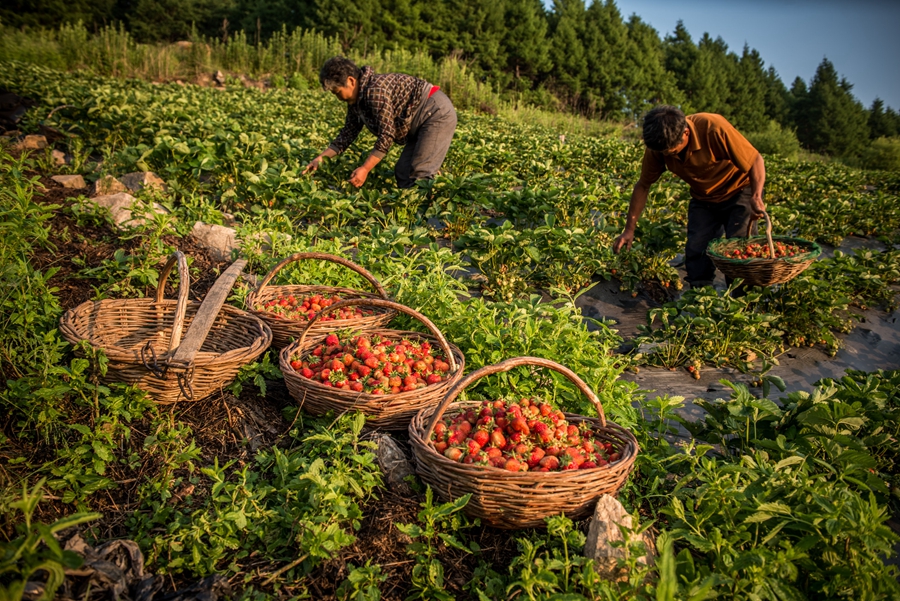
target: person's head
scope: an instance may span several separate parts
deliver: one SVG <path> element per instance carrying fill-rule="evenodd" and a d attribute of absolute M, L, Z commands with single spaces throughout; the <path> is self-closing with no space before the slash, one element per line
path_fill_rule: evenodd
<path fill-rule="evenodd" d="M 675 151 L 680 151 L 687 143 L 688 130 L 684 113 L 676 107 L 667 105 L 662 105 L 652 109 L 645 115 L 643 123 L 643 139 L 645 144 L 649 149 L 669 154 Z"/>
<path fill-rule="evenodd" d="M 361 70 L 354 62 L 347 58 L 340 56 L 329 58 L 323 65 L 319 75 L 320 82 L 324 90 L 331 92 L 341 100 L 345 102 L 354 102 L 357 94 L 357 85 Z"/>

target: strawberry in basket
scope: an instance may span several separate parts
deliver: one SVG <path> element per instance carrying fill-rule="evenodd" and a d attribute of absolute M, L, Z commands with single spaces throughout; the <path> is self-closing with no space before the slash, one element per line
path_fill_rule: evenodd
<path fill-rule="evenodd" d="M 516 403 L 509 403 L 505 400 L 483 401 L 479 408 L 470 408 L 463 412 L 444 417 L 435 425 L 430 442 L 437 452 L 454 461 L 487 466 L 515 472 L 522 471 L 544 472 L 602 467 L 619 460 L 620 454 L 611 443 L 596 438 L 588 424 L 583 422 L 579 425 L 568 422 L 562 412 L 539 400 L 526 398 Z"/>
<path fill-rule="evenodd" d="M 450 375 L 451 366 L 441 354 L 435 352 L 429 341 L 415 341 L 406 338 L 395 340 L 379 335 L 329 334 L 323 343 L 291 358 L 290 366 L 303 377 L 326 386 L 377 395 L 392 394 L 412 391 L 445 381 Z"/>

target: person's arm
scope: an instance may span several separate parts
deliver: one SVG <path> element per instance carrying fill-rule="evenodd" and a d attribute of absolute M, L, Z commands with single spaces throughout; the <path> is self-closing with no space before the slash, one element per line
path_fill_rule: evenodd
<path fill-rule="evenodd" d="M 331 143 L 327 149 L 322 152 L 307 165 L 302 174 L 305 174 L 316 171 L 324 158 L 331 158 L 343 152 L 355 141 L 362 129 L 363 123 L 360 117 L 352 110 L 348 107 L 345 123 L 338 135 Z"/>
<path fill-rule="evenodd" d="M 766 175 L 764 161 L 762 155 L 758 153 L 755 161 L 749 172 L 750 185 L 751 189 L 751 205 L 755 213 L 754 217 L 760 218 L 765 210 L 766 206 L 763 200 L 763 191 Z"/>
<path fill-rule="evenodd" d="M 331 158 L 339 154 L 331 147 L 329 147 L 308 163 L 302 174 L 304 175 L 316 171 L 319 167 L 324 158 Z"/>
<path fill-rule="evenodd" d="M 355 170 L 350 177 L 349 182 L 359 189 L 365 182 L 368 174 L 381 160 L 381 157 L 377 156 L 374 154 L 370 154 L 366 159 L 363 164 Z"/>
<path fill-rule="evenodd" d="M 634 238 L 637 223 L 645 207 L 649 194 L 650 184 L 645 183 L 642 178 L 634 186 L 631 197 L 625 226 L 622 234 L 617 237 L 613 245 L 613 251 L 618 254 L 624 246 L 627 250 L 631 248 Z"/>

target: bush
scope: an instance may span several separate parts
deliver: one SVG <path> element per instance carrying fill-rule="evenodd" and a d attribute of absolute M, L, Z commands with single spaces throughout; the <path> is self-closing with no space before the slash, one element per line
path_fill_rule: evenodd
<path fill-rule="evenodd" d="M 764 155 L 777 155 L 790 160 L 796 160 L 801 150 L 799 141 L 794 130 L 790 128 L 784 128 L 776 120 L 771 120 L 766 129 L 758 132 L 749 132 L 744 135 L 756 149 Z"/>
<path fill-rule="evenodd" d="M 287 87 L 291 89 L 303 91 L 309 89 L 309 82 L 299 73 L 295 73 L 290 76 L 287 82 Z"/>
<path fill-rule="evenodd" d="M 900 136 L 882 137 L 875 140 L 869 147 L 864 150 L 862 158 L 864 167 L 868 169 L 875 169 L 889 171 L 900 171 Z"/>

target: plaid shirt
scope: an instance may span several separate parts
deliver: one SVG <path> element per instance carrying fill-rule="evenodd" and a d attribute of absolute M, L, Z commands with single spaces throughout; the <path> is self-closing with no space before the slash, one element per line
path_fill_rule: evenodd
<path fill-rule="evenodd" d="M 425 80 L 408 75 L 396 73 L 376 75 L 370 66 L 364 66 L 357 84 L 359 89 L 356 103 L 348 106 L 345 124 L 329 147 L 339 154 L 343 152 L 355 141 L 364 124 L 377 138 L 372 155 L 382 159 L 394 143 L 405 145 L 412 120 L 420 104 L 424 89 L 429 85 Z"/>

